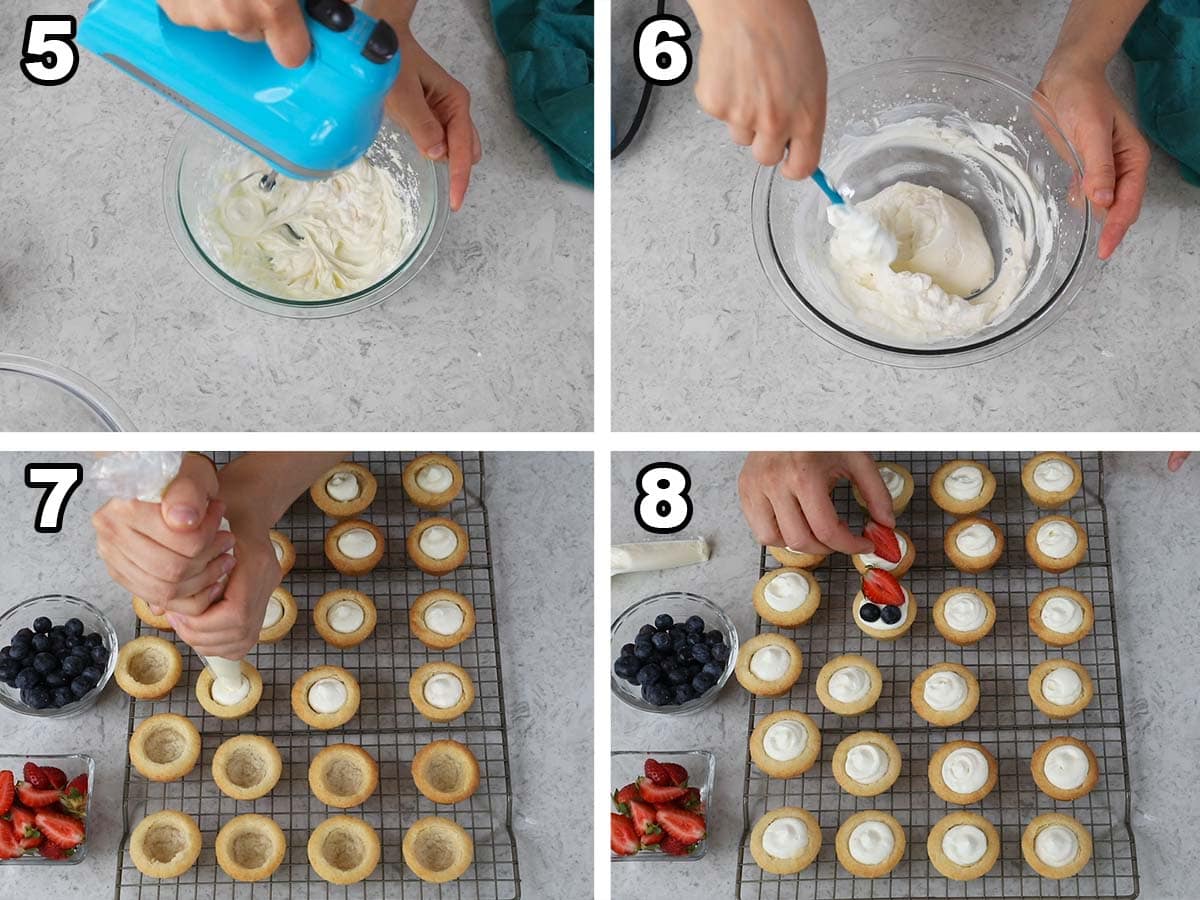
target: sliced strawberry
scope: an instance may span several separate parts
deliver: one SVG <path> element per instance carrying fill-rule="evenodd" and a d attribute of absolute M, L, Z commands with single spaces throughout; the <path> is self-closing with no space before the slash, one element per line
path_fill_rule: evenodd
<path fill-rule="evenodd" d="M 620 814 L 611 813 L 611 850 L 618 855 L 625 856 L 636 854 L 640 848 L 640 842 L 632 820 L 628 817 Z"/>
<path fill-rule="evenodd" d="M 699 788 L 694 787 L 690 787 L 687 792 L 678 802 L 678 806 L 690 811 L 703 813 L 703 804 Z"/>
<path fill-rule="evenodd" d="M 18 801 L 27 807 L 36 809 L 46 807 L 58 801 L 62 793 L 52 788 L 48 789 L 39 789 L 25 782 L 18 782 L 16 790 Z"/>
<path fill-rule="evenodd" d="M 882 569 L 874 567 L 869 567 L 863 577 L 863 593 L 872 602 L 883 605 L 902 606 L 906 598 L 904 589 L 896 578 L 890 573 Z"/>
<path fill-rule="evenodd" d="M 661 843 L 666 836 L 664 832 L 660 829 L 654 833 L 641 836 L 641 843 L 643 847 L 650 847 Z"/>
<path fill-rule="evenodd" d="M 35 814 L 30 810 L 18 804 L 13 806 L 11 812 L 11 821 L 16 838 L 23 849 L 33 849 L 42 843 L 43 838 L 35 823 Z"/>
<path fill-rule="evenodd" d="M 636 783 L 630 783 L 620 789 L 614 793 L 614 804 L 622 814 L 629 814 L 629 801 L 640 798 Z"/>
<path fill-rule="evenodd" d="M 7 819 L 0 819 L 0 860 L 17 858 L 24 854 L 18 841 L 12 824 Z"/>
<path fill-rule="evenodd" d="M 656 808 L 650 804 L 639 800 L 635 800 L 630 803 L 632 818 L 636 831 L 640 838 L 647 835 L 659 833 L 661 829 L 656 822 Z"/>
<path fill-rule="evenodd" d="M 61 800 L 61 804 L 66 811 L 83 818 L 86 814 L 88 785 L 87 774 L 82 774 L 68 784 Z"/>
<path fill-rule="evenodd" d="M 46 789 L 54 787 L 49 778 L 41 767 L 31 761 L 25 763 L 23 771 L 23 780 L 38 789 Z"/>
<path fill-rule="evenodd" d="M 875 555 L 891 563 L 899 563 L 902 557 L 902 553 L 899 541 L 894 530 L 873 520 L 869 520 L 864 528 L 863 535 L 873 543 Z"/>
<path fill-rule="evenodd" d="M 660 808 L 657 812 L 657 822 L 667 834 L 688 846 L 696 843 L 704 838 L 706 833 L 706 826 L 704 818 L 697 814 L 679 808 L 669 809 Z"/>
<path fill-rule="evenodd" d="M 647 778 L 642 777 L 637 780 L 638 789 L 642 799 L 649 803 L 657 805 L 671 802 L 686 794 L 687 788 L 672 785 L 664 786 L 657 785 Z"/>
<path fill-rule="evenodd" d="M 48 810 L 41 810 L 36 813 L 35 820 L 36 827 L 49 840 L 68 850 L 78 846 L 85 838 L 85 829 L 83 823 L 78 819 L 70 815 Z"/>
<path fill-rule="evenodd" d="M 46 776 L 50 783 L 50 786 L 61 791 L 66 787 L 68 779 L 65 773 L 61 768 L 42 766 L 41 770 Z"/>
<path fill-rule="evenodd" d="M 0 815 L 4 815 L 8 813 L 14 801 L 15 795 L 15 784 L 13 772 L 5 770 L 0 772 Z"/>
<path fill-rule="evenodd" d="M 661 842 L 661 848 L 665 853 L 675 856 L 686 856 L 690 854 L 694 848 L 693 845 L 688 845 L 677 839 L 669 835 Z"/>
<path fill-rule="evenodd" d="M 39 849 L 41 856 L 47 859 L 58 860 L 66 859 L 75 854 L 75 849 L 67 849 L 57 844 L 52 841 L 44 840 Z"/>
<path fill-rule="evenodd" d="M 653 759 L 647 759 L 644 766 L 645 776 L 654 784 L 660 786 L 671 786 L 675 784 L 671 774 L 663 764 Z"/>
<path fill-rule="evenodd" d="M 686 786 L 689 776 L 686 768 L 681 765 L 676 763 L 667 762 L 661 764 L 670 776 L 672 784 L 676 786 Z"/>

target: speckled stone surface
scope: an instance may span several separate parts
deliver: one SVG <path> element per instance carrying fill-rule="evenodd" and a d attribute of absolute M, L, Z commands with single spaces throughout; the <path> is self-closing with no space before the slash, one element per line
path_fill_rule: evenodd
<path fill-rule="evenodd" d="M 299 321 L 258 313 L 224 296 L 193 271 L 167 230 L 161 177 L 168 146 L 185 114 L 93 56 L 84 58 L 73 80 L 60 88 L 38 87 L 26 81 L 16 66 L 27 13 L 81 12 L 80 7 L 39 1 L 0 4 L 0 57 L 13 62 L 0 73 L 0 300 L 4 323 L 0 351 L 27 354 L 75 369 L 107 391 L 142 430 L 414 430 L 418 431 L 585 430 L 592 424 L 592 194 L 558 181 L 543 150 L 516 117 L 486 4 L 421 4 L 413 27 L 426 49 L 472 91 L 472 109 L 485 151 L 462 213 L 453 216 L 441 247 L 425 269 L 399 294 L 371 310 L 338 319 Z"/>
<path fill-rule="evenodd" d="M 1191 301 L 1200 270 L 1194 236 L 1200 228 L 1200 190 L 1184 183 L 1166 154 L 1155 150 L 1143 215 L 1113 259 L 1101 268 L 1063 318 L 1034 341 L 997 360 L 961 369 L 923 372 L 864 362 L 825 343 L 791 315 L 770 285 L 757 260 L 751 230 L 751 189 L 757 166 L 749 152 L 730 143 L 725 126 L 700 112 L 693 97 L 694 75 L 681 85 L 656 91 L 650 115 L 638 140 L 613 166 L 613 426 L 618 430 L 1040 430 L 1183 430 L 1198 427 L 1200 391 L 1191 354 L 1200 317 Z M 963 3 L 952 0 L 897 4 L 880 0 L 814 0 L 832 76 L 878 60 L 931 55 L 977 60 L 1034 86 L 1053 44 L 1068 1 Z M 638 89 L 630 62 L 634 27 L 653 10 L 648 0 L 618 0 L 614 5 L 614 112 L 620 129 L 631 117 Z M 1109 71 L 1120 97 L 1132 98 L 1132 72 L 1123 56 Z M 668 0 L 668 10 L 684 14 L 684 0 Z"/>
<path fill-rule="evenodd" d="M 1200 624 L 1180 609 L 1195 592 L 1190 562 L 1200 550 L 1195 511 L 1200 500 L 1200 457 L 1175 476 L 1166 472 L 1166 453 L 1105 455 L 1104 468 L 1132 785 L 1132 818 L 1144 900 L 1194 897 L 1194 849 L 1189 837 L 1200 825 L 1200 761 L 1193 749 L 1200 736 L 1200 708 L 1190 687 L 1195 678 L 1194 646 L 1200 638 Z M 687 864 L 613 864 L 613 900 L 663 896 L 734 897 L 738 848 L 741 836 L 748 695 L 731 679 L 715 704 L 692 717 L 668 718 L 639 713 L 613 699 L 613 749 L 706 748 L 717 754 L 716 793 L 709 816 L 714 838 L 706 858 Z M 619 454 L 613 454 L 613 542 L 648 539 L 633 521 L 634 478 L 642 466 L 664 458 L 682 464 L 691 472 L 694 516 L 686 535 L 708 538 L 713 559 L 700 566 L 659 573 L 624 575 L 613 579 L 612 616 L 640 598 L 664 590 L 690 589 L 721 605 L 731 615 L 743 639 L 754 632 L 754 613 L 749 594 L 758 574 L 758 552 L 739 511 L 736 482 L 742 456 L 733 454 Z"/>
<path fill-rule="evenodd" d="M 567 607 L 589 621 L 592 590 L 592 519 L 578 511 L 592 507 L 592 460 L 590 454 L 529 454 L 488 454 L 485 498 L 489 511 L 514 800 L 513 818 L 524 897 L 568 896 L 554 892 L 563 884 L 589 884 L 592 870 L 591 846 L 562 828 L 562 821 L 577 814 L 578 796 L 591 796 L 592 693 L 590 630 L 562 630 L 557 626 Z M 112 896 L 122 824 L 119 811 L 126 754 L 128 708 L 125 697 L 113 682 L 91 712 L 50 724 L 0 711 L 0 753 L 22 753 L 87 751 L 96 758 L 97 775 L 88 858 L 78 865 L 55 871 L 44 867 L 0 868 L 0 897 L 98 898 Z M 98 501 L 85 484 L 70 503 L 61 536 L 36 535 L 31 525 L 38 494 L 23 487 L 23 466 L 31 460 L 78 460 L 79 455 L 3 453 L 0 459 L 0 515 L 9 526 L 0 542 L 0 604 L 5 608 L 40 593 L 65 592 L 88 598 L 109 612 L 123 640 L 132 634 L 134 621 L 127 594 L 111 582 L 95 552 L 89 518 Z M 563 786 L 564 790 L 546 793 L 546 783 Z"/>

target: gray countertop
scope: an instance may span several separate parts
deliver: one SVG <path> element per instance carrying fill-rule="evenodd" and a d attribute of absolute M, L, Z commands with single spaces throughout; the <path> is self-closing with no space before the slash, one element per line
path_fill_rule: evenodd
<path fill-rule="evenodd" d="M 1200 737 L 1200 706 L 1191 688 L 1194 648 L 1200 636 L 1196 618 L 1179 612 L 1195 592 L 1190 562 L 1200 550 L 1195 511 L 1200 494 L 1200 465 L 1192 464 L 1173 476 L 1166 473 L 1166 453 L 1105 455 L 1104 473 L 1132 784 L 1132 820 L 1141 880 L 1141 897 L 1150 900 L 1195 897 L 1195 866 L 1191 836 L 1200 824 L 1200 758 L 1193 750 Z M 717 754 L 716 795 L 709 808 L 716 833 L 706 858 L 684 865 L 624 863 L 613 866 L 613 900 L 672 895 L 712 898 L 733 896 L 741 828 L 748 694 L 732 681 L 710 708 L 694 716 L 671 719 L 641 714 L 613 699 L 613 749 L 660 747 L 705 747 Z M 614 453 L 612 541 L 647 540 L 633 520 L 634 478 L 642 466 L 661 459 L 678 462 L 690 471 L 695 512 L 686 534 L 706 536 L 712 545 L 712 560 L 702 566 L 668 572 L 619 576 L 613 580 L 612 615 L 644 596 L 664 590 L 690 589 L 724 606 L 745 638 L 754 632 L 754 614 L 748 591 L 758 577 L 758 552 L 739 511 L 736 484 L 741 455 L 693 453 L 651 455 Z"/>
<path fill-rule="evenodd" d="M 485 499 L 489 510 L 510 753 L 514 824 L 524 897 L 547 897 L 552 886 L 590 882 L 593 856 L 590 845 L 561 824 L 578 818 L 578 796 L 590 796 L 593 692 L 590 664 L 591 643 L 588 630 L 559 628 L 563 611 L 572 603 L 586 622 L 592 590 L 592 517 L 578 513 L 591 507 L 592 464 L 590 454 L 526 454 L 488 454 Z M 77 866 L 4 868 L 2 895 L 90 898 L 112 895 L 122 828 L 120 804 L 126 756 L 128 712 L 126 696 L 112 683 L 94 708 L 78 717 L 48 724 L 0 710 L 0 753 L 88 752 L 96 758 L 97 775 L 88 858 Z M 41 593 L 66 592 L 89 598 L 108 612 L 123 640 L 132 636 L 134 620 L 127 594 L 111 582 L 95 553 L 89 518 L 97 500 L 85 484 L 70 503 L 61 535 L 37 535 L 30 526 L 39 494 L 23 487 L 23 466 L 31 460 L 79 460 L 79 454 L 0 454 L 0 516 L 11 525 L 0 545 L 0 593 L 4 608 Z M 556 784 L 563 790 L 545 791 L 546 784 Z"/>
<path fill-rule="evenodd" d="M 1200 227 L 1200 190 L 1182 181 L 1173 162 L 1156 148 L 1143 213 L 1114 258 L 1102 267 L 1062 319 L 1032 342 L 999 359 L 960 369 L 921 372 L 864 362 L 827 344 L 794 318 L 773 290 L 757 261 L 751 231 L 751 189 L 757 166 L 749 152 L 731 144 L 725 126 L 699 111 L 693 95 L 694 74 L 684 83 L 656 91 L 649 116 L 637 141 L 613 166 L 613 425 L 616 430 L 981 430 L 1184 430 L 1196 427 L 1200 382 L 1191 376 L 1198 315 L 1191 298 L 1200 272 L 1195 236 Z M 955 57 L 999 68 L 1032 88 L 1053 45 L 1068 3 L 956 2 L 893 3 L 886 0 L 813 0 L 832 77 L 877 60 L 917 56 Z M 636 24 L 654 12 L 649 0 L 619 0 L 614 5 L 614 117 L 621 132 L 630 120 L 640 87 L 630 53 Z M 1132 70 L 1123 56 L 1110 69 L 1117 93 L 1128 102 L 1132 97 Z M 669 0 L 668 9 L 692 21 L 683 0 Z"/>
<path fill-rule="evenodd" d="M 427 50 L 472 91 L 472 111 L 485 148 L 463 211 L 453 216 L 441 247 L 425 269 L 397 295 L 371 310 L 336 319 L 297 321 L 254 312 L 216 291 L 191 268 L 166 229 L 161 177 L 168 146 L 185 114 L 116 70 L 85 54 L 76 76 L 63 87 L 37 87 L 26 80 L 16 66 L 26 15 L 80 7 L 41 1 L 0 4 L 0 57 L 15 61 L 0 74 L 0 300 L 4 322 L 0 351 L 34 356 L 76 370 L 110 394 L 141 430 L 183 431 L 302 430 L 402 431 L 585 430 L 592 424 L 592 195 L 556 179 L 547 156 L 517 117 L 486 4 L 422 4 L 413 27 Z"/>

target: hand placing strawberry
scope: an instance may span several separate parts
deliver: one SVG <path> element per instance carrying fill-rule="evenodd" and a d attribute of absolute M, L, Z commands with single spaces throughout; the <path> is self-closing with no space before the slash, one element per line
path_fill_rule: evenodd
<path fill-rule="evenodd" d="M 888 562 L 895 564 L 899 563 L 903 556 L 897 536 L 894 530 L 873 520 L 868 520 L 863 532 L 864 537 L 870 540 L 874 546 L 874 555 Z"/>
<path fill-rule="evenodd" d="M 900 583 L 890 572 L 874 567 L 869 567 L 863 577 L 863 594 L 871 601 L 877 604 L 891 606 L 901 606 L 907 601 L 904 589 Z"/>

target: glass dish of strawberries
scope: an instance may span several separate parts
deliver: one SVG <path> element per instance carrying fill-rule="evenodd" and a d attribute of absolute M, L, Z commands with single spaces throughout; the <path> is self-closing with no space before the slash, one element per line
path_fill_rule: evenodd
<path fill-rule="evenodd" d="M 611 755 L 613 806 L 610 818 L 612 859 L 616 861 L 683 861 L 699 859 L 706 854 L 709 832 L 709 809 L 715 773 L 715 757 L 708 750 L 684 751 L 614 751 Z"/>
<path fill-rule="evenodd" d="M 81 862 L 87 856 L 86 824 L 94 772 L 94 760 L 85 754 L 28 757 L 13 755 L 0 755 L 0 867 L 15 864 L 73 864 Z"/>

